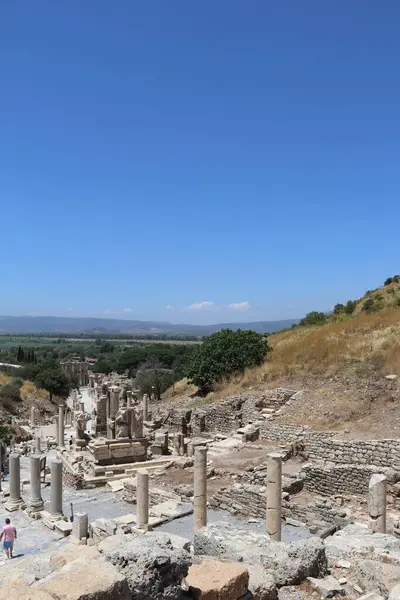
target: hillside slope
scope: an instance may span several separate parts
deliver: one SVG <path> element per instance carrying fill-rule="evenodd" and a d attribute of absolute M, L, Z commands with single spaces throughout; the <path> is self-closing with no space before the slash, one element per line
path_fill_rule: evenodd
<path fill-rule="evenodd" d="M 262 366 L 248 370 L 244 373 L 219 386 L 207 398 L 191 400 L 196 405 L 215 401 L 221 398 L 248 393 L 257 395 L 266 389 L 281 386 L 305 391 L 302 398 L 285 408 L 275 422 L 307 425 L 317 430 L 332 429 L 345 430 L 351 435 L 373 437 L 400 437 L 400 307 L 372 313 L 356 310 L 354 316 L 330 321 L 322 326 L 298 327 L 270 335 L 269 341 L 272 351 Z M 193 387 L 181 382 L 169 396 L 174 403 L 195 391 Z"/>

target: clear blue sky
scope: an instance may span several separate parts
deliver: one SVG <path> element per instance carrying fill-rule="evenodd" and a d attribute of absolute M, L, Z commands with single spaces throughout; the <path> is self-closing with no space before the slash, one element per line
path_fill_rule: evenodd
<path fill-rule="evenodd" d="M 299 317 L 311 309 L 326 310 L 381 284 L 386 277 L 399 272 L 400 172 L 400 2 L 396 0 L 281 0 L 144 0 L 2 0 L 0 10 L 0 167 L 1 273 L 0 314 L 104 315 L 198 323 Z"/>

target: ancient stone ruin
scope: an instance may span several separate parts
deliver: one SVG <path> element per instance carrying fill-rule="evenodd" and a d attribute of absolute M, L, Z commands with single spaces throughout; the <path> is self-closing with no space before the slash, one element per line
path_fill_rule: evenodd
<path fill-rule="evenodd" d="M 346 439 L 340 432 L 313 431 L 308 427 L 279 422 L 279 414 L 292 403 L 301 402 L 302 394 L 281 387 L 258 396 L 246 395 L 195 408 L 157 404 L 148 397 L 140 397 L 127 377 L 85 373 L 84 381 L 47 424 L 34 409 L 24 426 L 31 435 L 31 442 L 0 450 L 8 458 L 0 493 L 0 519 L 9 516 L 18 529 L 14 559 L 0 566 L 0 596 L 12 600 L 105 600 L 118 599 L 293 600 L 347 595 L 350 600 L 398 599 L 400 577 L 400 518 L 398 502 L 400 495 L 400 440 Z"/>

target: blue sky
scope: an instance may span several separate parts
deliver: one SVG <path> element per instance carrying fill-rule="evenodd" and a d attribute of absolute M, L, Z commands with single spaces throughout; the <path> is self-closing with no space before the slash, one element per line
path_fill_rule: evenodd
<path fill-rule="evenodd" d="M 0 314 L 25 314 L 113 316 L 198 323 L 299 317 L 310 310 L 326 310 L 381 284 L 386 277 L 399 272 L 400 168 L 400 37 L 398 33 L 400 2 L 392 0 L 383 3 L 364 0 L 287 0 L 279 3 L 266 0 L 150 0 L 142 3 L 134 0 L 3 0 L 0 10 L 0 169 L 1 271 Z"/>

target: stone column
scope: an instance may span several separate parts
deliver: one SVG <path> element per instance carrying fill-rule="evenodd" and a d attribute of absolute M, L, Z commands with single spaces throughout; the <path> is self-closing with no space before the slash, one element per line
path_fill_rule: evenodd
<path fill-rule="evenodd" d="M 137 472 L 137 486 L 136 490 L 137 494 L 137 511 L 136 524 L 138 527 L 142 527 L 148 524 L 149 505 L 149 501 L 148 494 L 149 496 L 148 483 L 149 476 L 147 469 L 139 469 Z"/>
<path fill-rule="evenodd" d="M 174 443 L 175 451 L 176 451 L 178 455 L 183 456 L 184 452 L 184 437 L 182 433 L 175 433 L 174 439 Z"/>
<path fill-rule="evenodd" d="M 58 430 L 58 435 L 57 442 L 59 446 L 64 446 L 65 433 L 64 426 L 65 428 L 64 415 L 64 406 L 60 404 L 59 409 Z"/>
<path fill-rule="evenodd" d="M 207 448 L 203 447 L 196 447 L 194 459 L 194 529 L 198 530 L 207 524 Z"/>
<path fill-rule="evenodd" d="M 88 537 L 88 513 L 74 513 L 74 518 L 73 522 L 72 535 L 75 539 L 79 541 L 83 539 Z"/>
<path fill-rule="evenodd" d="M 0 443 L 0 492 L 2 492 L 2 471 L 3 453 L 3 448 L 1 440 Z"/>
<path fill-rule="evenodd" d="M 31 408 L 31 412 L 30 423 L 31 428 L 34 428 L 36 424 L 36 409 L 33 405 Z"/>
<path fill-rule="evenodd" d="M 33 454 L 30 458 L 30 486 L 31 492 L 30 499 L 28 503 L 31 512 L 37 512 L 43 510 L 44 504 L 41 494 L 40 467 L 41 455 Z"/>
<path fill-rule="evenodd" d="M 192 442 L 188 442 L 187 445 L 187 453 L 188 457 L 193 457 L 194 453 L 193 443 Z"/>
<path fill-rule="evenodd" d="M 79 403 L 79 409 L 81 412 L 85 413 L 85 405 L 83 401 L 82 401 L 80 402 Z"/>
<path fill-rule="evenodd" d="M 36 436 L 35 439 L 35 452 L 37 453 L 41 453 L 41 438 L 40 436 Z"/>
<path fill-rule="evenodd" d="M 126 404 L 127 408 L 133 407 L 132 406 L 132 392 L 131 390 L 127 390 L 127 402 Z"/>
<path fill-rule="evenodd" d="M 62 462 L 59 460 L 55 460 L 50 463 L 51 469 L 51 489 L 50 508 L 50 512 L 53 518 L 60 517 L 63 515 L 62 508 Z"/>
<path fill-rule="evenodd" d="M 266 524 L 267 532 L 271 538 L 276 541 L 281 541 L 281 508 L 282 486 L 282 456 L 277 453 L 272 453 L 268 455 L 267 466 L 267 489 Z"/>
<path fill-rule="evenodd" d="M 370 521 L 369 524 L 369 528 L 375 533 L 386 533 L 386 486 L 387 482 L 386 477 L 382 474 L 373 474 L 370 479 L 369 484 L 369 497 L 368 504 Z"/>
<path fill-rule="evenodd" d="M 54 418 L 54 422 L 56 426 L 56 433 L 55 435 L 56 441 L 58 444 L 59 428 L 59 415 L 55 415 Z"/>
<path fill-rule="evenodd" d="M 11 453 L 9 458 L 10 482 L 9 489 L 10 495 L 5 507 L 9 511 L 14 511 L 19 510 L 24 507 L 24 503 L 21 494 L 20 471 L 20 457 L 18 453 Z"/>
<path fill-rule="evenodd" d="M 143 394 L 143 421 L 148 421 L 148 396 L 147 394 Z"/>

